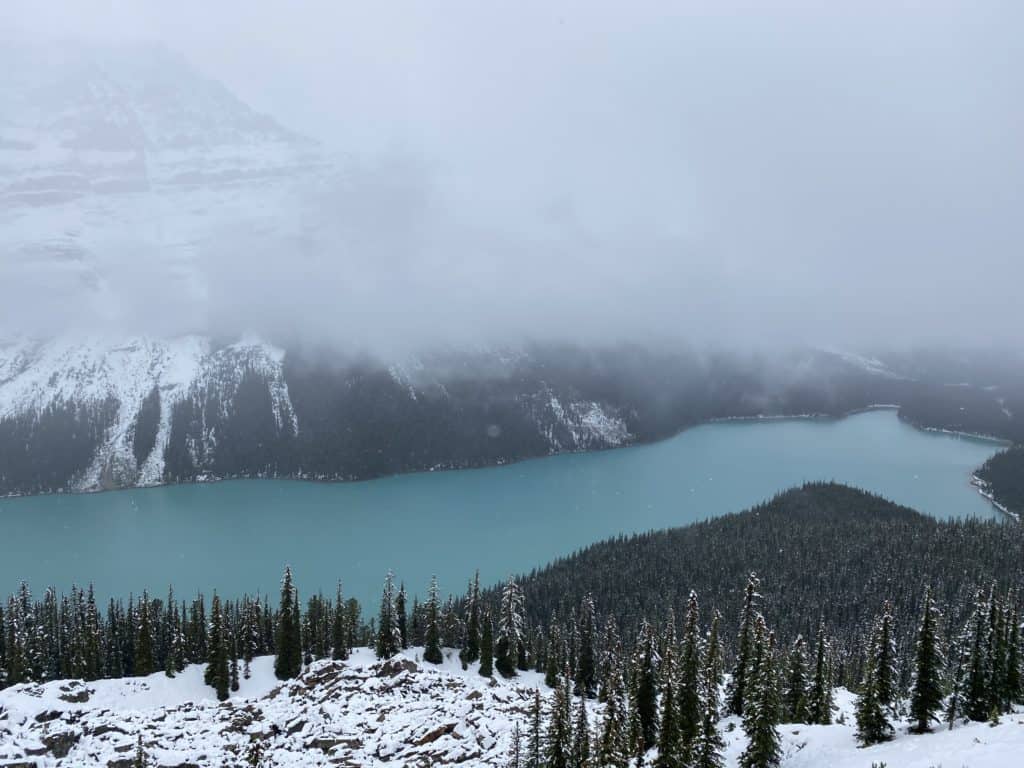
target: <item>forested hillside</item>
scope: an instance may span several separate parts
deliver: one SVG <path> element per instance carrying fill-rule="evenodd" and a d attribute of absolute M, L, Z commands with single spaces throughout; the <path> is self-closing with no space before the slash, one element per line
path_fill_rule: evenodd
<path fill-rule="evenodd" d="M 642 620 L 684 614 L 691 589 L 723 613 L 725 643 L 735 636 L 746 574 L 756 572 L 760 577 L 766 615 L 771 615 L 779 638 L 812 637 L 820 618 L 846 658 L 856 660 L 865 628 L 884 601 L 891 600 L 898 615 L 917 616 L 923 586 L 928 584 L 950 620 L 944 631 L 952 633 L 973 609 L 976 587 L 998 582 L 1004 588 L 1018 588 L 1024 578 L 1024 528 L 1016 524 L 976 520 L 940 521 L 865 492 L 838 484 L 809 484 L 786 492 L 753 509 L 685 527 L 613 539 L 592 546 L 521 579 L 531 623 L 544 623 L 554 614 L 565 617 L 590 593 L 601 612 L 614 617 L 628 636 Z M 913 625 L 910 621 L 898 625 L 899 648 L 908 652 Z M 847 680 L 857 680 L 856 670 Z"/>
<path fill-rule="evenodd" d="M 994 500 L 1016 514 L 1024 514 L 1024 445 L 1018 445 L 997 454 L 990 459 L 976 472 L 976 476 L 984 485 L 986 492 L 991 493 Z"/>

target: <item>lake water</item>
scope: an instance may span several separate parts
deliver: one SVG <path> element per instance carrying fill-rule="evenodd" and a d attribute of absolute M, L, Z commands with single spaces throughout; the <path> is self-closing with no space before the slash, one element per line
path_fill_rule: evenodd
<path fill-rule="evenodd" d="M 332 596 L 338 579 L 373 612 L 383 577 L 389 568 L 422 598 L 431 574 L 437 572 L 443 592 L 462 592 L 475 567 L 486 584 L 546 563 L 589 543 L 620 533 L 676 526 L 749 507 L 790 486 L 813 480 L 833 480 L 856 485 L 941 518 L 962 515 L 995 517 L 997 513 L 969 484 L 970 473 L 1000 447 L 991 442 L 920 431 L 899 421 L 894 411 L 881 409 L 833 421 L 804 419 L 718 422 L 694 428 L 662 442 L 604 452 L 556 456 L 496 468 L 415 474 L 355 483 L 326 484 L 294 481 L 248 480 L 79 495 L 59 495 L 0 500 L 0 594 L 14 589 L 19 579 L 27 579 L 38 594 L 49 583 L 64 591 L 73 583 L 93 582 L 100 597 L 147 589 L 161 596 L 171 582 L 180 596 L 214 588 L 231 597 L 258 590 L 276 592 L 283 564 L 291 562 L 303 597 L 320 589 Z"/>

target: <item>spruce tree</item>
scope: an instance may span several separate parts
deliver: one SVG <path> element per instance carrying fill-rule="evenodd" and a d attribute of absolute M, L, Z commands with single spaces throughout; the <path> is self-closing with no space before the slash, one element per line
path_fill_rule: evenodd
<path fill-rule="evenodd" d="M 598 685 L 596 650 L 596 619 L 593 598 L 588 592 L 582 600 L 578 626 L 579 639 L 574 690 L 574 694 L 589 698 L 596 698 Z"/>
<path fill-rule="evenodd" d="M 639 730 L 636 747 L 644 752 L 656 746 L 658 731 L 657 674 L 657 655 L 655 650 L 653 633 L 647 622 L 642 621 L 635 648 L 633 664 L 632 701 L 632 709 L 636 717 L 636 725 Z"/>
<path fill-rule="evenodd" d="M 479 570 L 477 570 L 467 589 L 466 608 L 466 628 L 465 647 L 463 653 L 464 660 L 467 664 L 478 661 L 480 654 L 481 610 L 479 579 Z"/>
<path fill-rule="evenodd" d="M 479 674 L 488 678 L 493 676 L 494 666 L 494 654 L 493 625 L 488 611 L 484 610 L 481 613 L 480 621 L 482 625 L 482 629 L 480 641 L 480 657 Z"/>
<path fill-rule="evenodd" d="M 606 622 L 602 645 L 601 659 L 598 672 L 600 685 L 597 699 L 604 704 L 607 700 L 609 690 L 619 690 L 623 683 L 622 678 L 621 661 L 622 649 L 615 620 L 610 616 Z"/>
<path fill-rule="evenodd" d="M 964 671 L 963 702 L 963 713 L 970 720 L 981 722 L 987 720 L 991 707 L 991 692 L 990 687 L 992 679 L 991 670 L 991 631 L 988 618 L 989 606 L 983 594 L 979 591 L 976 596 L 974 609 L 967 629 L 966 646 L 968 650 L 967 663 Z"/>
<path fill-rule="evenodd" d="M 678 712 L 680 735 L 684 752 L 688 753 L 696 739 L 700 729 L 702 717 L 700 702 L 701 690 L 702 662 L 701 633 L 699 621 L 699 606 L 695 592 L 691 591 L 688 600 L 687 614 L 685 619 L 681 646 L 679 670 Z"/>
<path fill-rule="evenodd" d="M 857 737 L 863 745 L 870 745 L 887 740 L 891 737 L 892 726 L 888 718 L 888 703 L 885 697 L 891 693 L 887 689 L 885 669 L 888 656 L 885 630 L 887 610 L 876 619 L 872 636 L 868 645 L 863 677 L 856 704 Z"/>
<path fill-rule="evenodd" d="M 945 665 L 945 661 L 940 644 L 939 630 L 940 614 L 932 599 L 930 586 L 926 586 L 923 601 L 922 613 L 916 637 L 909 711 L 910 717 L 913 723 L 912 730 L 918 733 L 930 732 L 932 720 L 937 720 L 936 714 L 942 708 L 943 692 L 942 672 Z"/>
<path fill-rule="evenodd" d="M 239 679 L 238 650 L 237 638 L 232 634 L 231 649 L 232 647 L 229 674 L 230 690 L 234 692 L 239 691 L 240 685 Z"/>
<path fill-rule="evenodd" d="M 671 627 L 674 622 L 670 622 L 659 669 L 661 694 L 660 699 L 661 716 L 658 731 L 658 756 L 655 762 L 656 768 L 680 768 L 684 765 L 682 733 L 680 727 L 680 710 L 676 694 L 678 685 L 677 670 L 675 662 L 675 639 Z"/>
<path fill-rule="evenodd" d="M 504 677 L 515 677 L 524 635 L 524 616 L 522 596 L 514 579 L 510 578 L 503 590 L 499 617 L 497 638 L 495 646 L 495 668 Z"/>
<path fill-rule="evenodd" d="M 437 577 L 433 575 L 428 592 L 428 598 L 425 609 L 424 651 L 423 657 L 428 663 L 439 664 L 443 662 L 443 655 L 441 647 L 440 602 L 438 591 Z"/>
<path fill-rule="evenodd" d="M 345 660 L 349 657 L 348 638 L 347 613 L 342 593 L 342 584 L 339 580 L 337 588 L 332 620 L 332 660 Z"/>
<path fill-rule="evenodd" d="M 605 695 L 605 709 L 596 751 L 597 765 L 603 768 L 627 768 L 629 753 L 626 741 L 625 703 L 621 687 L 607 691 Z"/>
<path fill-rule="evenodd" d="M 572 733 L 570 715 L 570 692 L 568 688 L 568 678 L 560 679 L 551 696 L 548 717 L 548 723 L 545 754 L 545 768 L 570 768 L 572 740 Z"/>
<path fill-rule="evenodd" d="M 275 643 L 276 653 L 274 668 L 277 679 L 284 680 L 294 678 L 300 674 L 302 665 L 300 618 L 298 611 L 298 600 L 290 567 L 286 566 L 282 580 L 280 608 L 278 612 Z"/>
<path fill-rule="evenodd" d="M 518 719 L 514 724 L 511 736 L 511 741 L 509 759 L 506 764 L 506 768 L 525 768 L 526 764 L 526 758 L 524 754 L 522 733 Z"/>
<path fill-rule="evenodd" d="M 708 640 L 702 684 L 701 709 L 701 726 L 696 740 L 691 750 L 690 768 L 722 768 L 724 742 L 717 728 L 719 716 L 719 688 L 721 675 L 720 662 L 720 649 L 716 650 L 719 644 L 717 638 L 719 617 L 716 611 L 713 618 Z"/>
<path fill-rule="evenodd" d="M 397 624 L 398 633 L 400 640 L 400 649 L 406 649 L 409 647 L 407 618 L 406 593 L 403 581 L 395 598 L 395 617 Z"/>
<path fill-rule="evenodd" d="M 1022 680 L 1021 657 L 1021 643 L 1020 620 L 1017 606 L 1013 605 L 1010 616 L 1007 646 L 1007 670 L 1006 685 L 1009 703 L 1012 705 L 1024 703 L 1024 680 Z"/>
<path fill-rule="evenodd" d="M 153 630 L 148 592 L 144 591 L 138 607 L 138 622 L 135 646 L 135 675 L 140 676 L 146 676 L 155 671 L 154 666 Z"/>
<path fill-rule="evenodd" d="M 544 736 L 542 731 L 543 715 L 541 695 L 539 689 L 534 689 L 533 698 L 529 712 L 529 730 L 526 759 L 526 768 L 543 768 L 544 764 Z"/>
<path fill-rule="evenodd" d="M 591 738 L 586 706 L 587 696 L 581 696 L 578 703 L 576 717 L 573 724 L 572 733 L 572 744 L 570 760 L 570 768 L 591 768 Z"/>
<path fill-rule="evenodd" d="M 747 676 L 753 650 L 753 632 L 756 621 L 759 581 L 755 573 L 751 573 L 747 582 L 740 618 L 737 642 L 737 654 L 726 696 L 726 705 L 729 713 L 742 716 L 746 693 Z"/>
<path fill-rule="evenodd" d="M 388 571 L 385 580 L 378 620 L 376 646 L 376 654 L 379 659 L 388 659 L 395 655 L 401 649 L 401 636 L 396 615 L 395 598 L 392 572 Z"/>
<path fill-rule="evenodd" d="M 776 727 L 778 714 L 777 677 L 773 656 L 772 638 L 765 626 L 763 617 L 758 614 L 752 638 L 752 654 L 758 662 L 750 669 L 750 677 L 745 681 L 747 689 L 747 700 L 744 704 L 744 725 L 749 743 L 738 761 L 741 768 L 772 768 L 779 765 L 781 758 L 780 738 Z"/>
<path fill-rule="evenodd" d="M 809 716 L 807 702 L 807 667 L 804 638 L 799 634 L 793 643 L 788 657 L 785 678 L 785 686 L 782 697 L 783 717 L 785 723 L 809 723 Z"/>
<path fill-rule="evenodd" d="M 824 630 L 824 623 L 820 621 L 817 633 L 815 648 L 815 665 L 813 677 L 808 695 L 808 719 L 811 724 L 828 725 L 832 723 L 832 710 L 833 706 L 832 683 L 829 672 L 828 655 L 828 646 Z"/>
<path fill-rule="evenodd" d="M 229 697 L 230 676 L 228 658 L 228 651 L 225 622 L 220 599 L 215 592 L 212 599 L 208 647 L 208 663 L 204 678 L 207 684 L 214 687 L 218 700 L 223 701 Z"/>

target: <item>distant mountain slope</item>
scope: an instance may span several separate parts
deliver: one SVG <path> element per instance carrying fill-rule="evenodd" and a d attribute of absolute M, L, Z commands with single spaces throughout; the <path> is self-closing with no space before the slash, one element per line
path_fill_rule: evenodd
<path fill-rule="evenodd" d="M 172 339 L 79 337 L 0 342 L 0 494 L 90 490 L 229 477 L 278 476 L 326 480 L 367 478 L 409 471 L 485 466 L 566 451 L 595 450 L 657 439 L 710 419 L 762 415 L 841 414 L 877 403 L 915 404 L 929 386 L 833 353 L 809 351 L 772 360 L 659 352 L 627 346 L 586 349 L 565 345 L 450 351 L 390 362 L 344 355 L 291 353 L 253 337 L 228 344 L 197 335 Z"/>

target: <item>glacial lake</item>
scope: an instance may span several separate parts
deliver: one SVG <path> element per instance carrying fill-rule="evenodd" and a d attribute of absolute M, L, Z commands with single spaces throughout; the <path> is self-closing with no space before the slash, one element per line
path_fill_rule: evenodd
<path fill-rule="evenodd" d="M 147 589 L 161 597 L 172 582 L 179 597 L 214 589 L 230 597 L 261 590 L 275 597 L 283 564 L 292 564 L 302 599 L 318 590 L 333 596 L 338 578 L 344 581 L 346 595 L 361 599 L 365 616 L 375 611 L 381 583 L 388 568 L 422 599 L 432 573 L 437 573 L 443 593 L 462 593 L 475 568 L 488 585 L 615 534 L 677 526 L 749 507 L 804 481 L 833 480 L 861 487 L 940 518 L 955 516 L 997 517 L 999 513 L 969 485 L 970 473 L 1000 448 L 995 442 L 918 430 L 900 421 L 894 410 L 876 410 L 836 420 L 810 419 L 732 421 L 705 424 L 658 443 L 600 452 L 547 457 L 495 468 L 412 474 L 354 483 L 246 480 L 79 495 L 51 495 L 0 500 L 0 593 L 7 594 L 24 578 L 39 595 L 47 584 L 66 592 L 70 585 L 92 582 L 101 598 Z"/>

